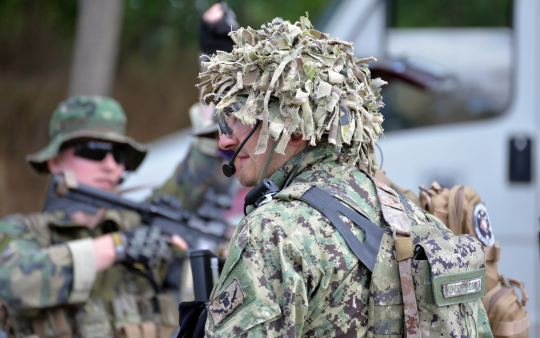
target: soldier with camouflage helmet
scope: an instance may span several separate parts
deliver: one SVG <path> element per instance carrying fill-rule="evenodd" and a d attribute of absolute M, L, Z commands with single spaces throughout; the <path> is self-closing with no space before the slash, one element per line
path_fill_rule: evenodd
<path fill-rule="evenodd" d="M 0 220 L 0 300 L 3 305 L 4 318 L 0 318 L 0 336 L 17 337 L 126 337 L 143 335 L 147 337 L 169 336 L 174 329 L 175 299 L 163 293 L 156 294 L 155 282 L 160 283 L 163 279 L 170 250 L 167 241 L 186 251 L 188 246 L 183 239 L 177 236 L 165 238 L 157 227 L 142 227 L 139 216 L 135 213 L 101 208 L 95 215 L 77 211 L 68 214 L 65 210 L 12 215 Z M 146 155 L 145 147 L 125 135 L 126 117 L 119 103 L 112 98 L 95 96 L 75 96 L 61 103 L 54 112 L 50 124 L 50 143 L 42 150 L 26 158 L 29 163 L 38 173 L 64 174 L 74 176 L 79 183 L 115 193 L 123 172 L 136 170 Z M 140 273 L 141 269 L 148 272 L 146 277 Z"/>
<path fill-rule="evenodd" d="M 460 336 L 490 337 L 491 333 L 482 304 L 467 294 L 461 304 L 445 298 L 447 306 L 431 305 L 441 299 L 410 291 L 419 285 L 427 291 L 432 284 L 415 273 L 428 261 L 419 256 L 412 260 L 413 246 L 425 245 L 425 255 L 431 257 L 436 250 L 422 239 L 454 243 L 461 254 L 438 253 L 440 261 L 432 265 L 434 274 L 447 273 L 481 273 L 486 259 L 474 240 L 453 235 L 439 220 L 424 212 L 408 199 L 372 178 L 377 166 L 374 150 L 375 143 L 382 134 L 383 117 L 378 111 L 383 104 L 379 89 L 385 82 L 371 77 L 366 63 L 375 59 L 358 59 L 354 57 L 351 44 L 315 30 L 307 18 L 301 17 L 300 21 L 293 24 L 278 18 L 256 30 L 242 28 L 230 34 L 236 45 L 231 53 L 219 52 L 203 64 L 208 70 L 200 75 L 203 103 L 215 102 L 222 134 L 219 143 L 222 149 L 236 151 L 233 159 L 223 167 L 226 175 L 236 174 L 242 185 L 255 187 L 246 200 L 246 215 L 237 228 L 230 245 L 228 257 L 205 312 L 198 318 L 206 321 L 204 333 L 207 337 L 417 337 L 421 334 L 448 337 Z M 481 289 L 476 278 L 470 290 L 476 298 Z"/>
<path fill-rule="evenodd" d="M 218 144 L 219 135 L 217 121 L 214 117 L 214 105 L 204 106 L 198 101 L 189 109 L 189 113 L 193 134 L 192 144 L 184 160 L 179 164 L 174 173 L 161 187 L 154 192 L 154 196 L 165 195 L 173 196 L 181 201 L 184 209 L 195 212 L 208 198 L 207 194 L 210 189 L 213 195 L 218 195 L 223 201 L 232 199 L 238 188 L 238 183 L 223 176 L 220 169 L 224 159 L 229 159 L 231 155 L 219 149 Z M 231 52 L 233 47 L 233 41 L 228 35 L 231 29 L 238 29 L 239 25 L 236 21 L 236 15 L 225 2 L 217 2 L 204 12 L 200 19 L 198 40 L 203 59 L 208 60 L 207 55 L 212 55 L 218 50 Z"/>

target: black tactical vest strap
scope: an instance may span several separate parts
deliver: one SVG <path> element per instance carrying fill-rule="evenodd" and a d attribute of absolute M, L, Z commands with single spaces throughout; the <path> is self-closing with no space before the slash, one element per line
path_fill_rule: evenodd
<path fill-rule="evenodd" d="M 380 245 L 384 232 L 384 230 L 379 227 L 364 216 L 353 210 L 328 193 L 317 187 L 312 187 L 307 192 L 302 195 L 301 200 L 309 204 L 330 220 L 330 221 L 343 237 L 352 251 L 365 266 L 372 272 L 374 268 Z M 339 217 L 338 212 L 348 218 L 355 224 L 364 230 L 366 239 L 363 243 L 359 241 L 357 237 Z"/>

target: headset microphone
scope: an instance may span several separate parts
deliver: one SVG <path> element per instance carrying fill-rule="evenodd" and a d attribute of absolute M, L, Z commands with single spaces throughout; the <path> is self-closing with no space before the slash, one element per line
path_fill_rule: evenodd
<path fill-rule="evenodd" d="M 226 177 L 230 177 L 234 175 L 236 171 L 236 169 L 234 163 L 236 157 L 247 141 L 253 134 L 262 121 L 258 120 L 256 124 L 252 129 L 245 139 L 242 142 L 234 153 L 231 159 L 224 164 L 223 163 L 222 170 L 223 172 Z"/>
<path fill-rule="evenodd" d="M 226 177 L 230 177 L 234 175 L 236 171 L 236 169 L 234 163 L 233 163 L 237 153 L 235 151 L 235 155 L 229 161 L 224 164 L 223 163 L 222 170 L 223 172 Z"/>

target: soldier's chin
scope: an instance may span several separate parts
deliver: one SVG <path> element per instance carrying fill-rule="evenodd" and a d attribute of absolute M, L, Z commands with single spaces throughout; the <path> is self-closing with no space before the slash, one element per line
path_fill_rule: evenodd
<path fill-rule="evenodd" d="M 112 192 L 116 191 L 117 186 L 118 185 L 113 183 L 110 181 L 102 180 L 98 180 L 92 182 L 91 186 L 95 188 L 107 191 L 111 191 Z"/>
<path fill-rule="evenodd" d="M 243 173 L 241 171 L 236 173 L 236 176 L 241 184 L 246 187 L 253 187 L 257 184 L 257 180 L 252 177 L 251 177 L 248 175 L 243 175 Z"/>

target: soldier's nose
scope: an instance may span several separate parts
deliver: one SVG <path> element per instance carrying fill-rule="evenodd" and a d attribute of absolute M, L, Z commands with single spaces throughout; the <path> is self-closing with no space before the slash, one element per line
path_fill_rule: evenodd
<path fill-rule="evenodd" d="M 119 165 L 114 158 L 112 154 L 112 153 L 109 152 L 101 162 L 103 167 L 107 168 L 108 169 L 114 169 Z"/>
<path fill-rule="evenodd" d="M 228 136 L 224 134 L 222 134 L 219 140 L 219 147 L 223 150 L 234 150 L 234 148 L 238 146 L 240 142 L 239 141 L 238 137 L 236 135 Z"/>

